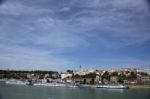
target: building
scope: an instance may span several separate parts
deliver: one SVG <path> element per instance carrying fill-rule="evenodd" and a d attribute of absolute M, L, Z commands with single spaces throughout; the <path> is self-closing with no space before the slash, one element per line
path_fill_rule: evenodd
<path fill-rule="evenodd" d="M 82 76 L 90 73 L 88 70 L 82 70 L 74 72 L 74 75 L 78 75 Z"/>
<path fill-rule="evenodd" d="M 118 77 L 117 76 L 114 76 L 110 77 L 110 82 L 113 83 L 117 83 L 118 81 Z"/>
<path fill-rule="evenodd" d="M 61 79 L 70 78 L 72 78 L 72 74 L 71 74 L 67 72 L 63 73 L 61 73 Z"/>
<path fill-rule="evenodd" d="M 142 80 L 144 84 L 150 84 L 150 76 L 145 76 L 141 77 Z"/>
<path fill-rule="evenodd" d="M 75 83 L 86 84 L 94 84 L 96 80 L 95 78 L 77 78 L 73 79 L 74 84 Z"/>
<path fill-rule="evenodd" d="M 59 78 L 60 77 L 59 73 L 53 73 L 52 76 L 52 78 Z"/>
<path fill-rule="evenodd" d="M 149 76 L 150 74 L 150 69 L 146 69 L 144 70 Z"/>

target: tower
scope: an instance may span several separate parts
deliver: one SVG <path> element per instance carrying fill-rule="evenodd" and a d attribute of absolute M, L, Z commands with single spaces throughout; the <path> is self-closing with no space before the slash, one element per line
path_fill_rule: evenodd
<path fill-rule="evenodd" d="M 79 69 L 80 67 L 80 72 L 82 70 L 82 66 L 80 65 Z"/>

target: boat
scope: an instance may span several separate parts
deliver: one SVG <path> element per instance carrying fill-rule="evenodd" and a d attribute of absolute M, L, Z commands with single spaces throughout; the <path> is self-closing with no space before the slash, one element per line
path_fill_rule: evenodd
<path fill-rule="evenodd" d="M 34 86 L 44 86 L 57 87 L 65 87 L 65 84 L 53 83 L 34 83 Z"/>
<path fill-rule="evenodd" d="M 29 83 L 25 81 L 23 81 L 12 79 L 8 80 L 4 83 L 8 84 L 21 85 L 25 85 Z"/>
<path fill-rule="evenodd" d="M 79 87 L 75 84 L 67 84 L 66 87 L 69 88 L 77 88 Z"/>
<path fill-rule="evenodd" d="M 102 88 L 115 89 L 128 89 L 130 87 L 123 85 L 97 85 L 97 88 Z"/>
<path fill-rule="evenodd" d="M 56 83 L 35 83 L 32 85 L 37 86 L 43 86 L 56 87 L 62 87 L 73 88 L 77 88 L 78 86 L 74 84 L 70 84 Z"/>
<path fill-rule="evenodd" d="M 83 84 L 78 84 L 76 85 L 80 88 L 91 88 L 91 85 Z"/>

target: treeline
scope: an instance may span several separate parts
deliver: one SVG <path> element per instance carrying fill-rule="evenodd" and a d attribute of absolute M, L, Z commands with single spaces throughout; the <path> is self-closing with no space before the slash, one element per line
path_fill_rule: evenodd
<path fill-rule="evenodd" d="M 38 73 L 42 74 L 46 74 L 49 73 L 47 74 L 59 73 L 55 71 L 45 71 L 37 70 L 33 71 L 19 70 L 0 70 L 0 74 L 4 74 L 13 73 L 36 73 L 34 74 Z"/>
<path fill-rule="evenodd" d="M 43 78 L 45 74 L 47 74 L 51 75 L 55 73 L 59 73 L 55 71 L 42 71 L 38 70 L 34 71 L 26 71 L 20 70 L 22 71 L 16 70 L 0 70 L 0 79 L 6 78 L 11 79 L 9 78 L 20 79 L 27 79 L 27 74 L 32 74 L 37 75 L 42 78 Z"/>
<path fill-rule="evenodd" d="M 116 77 L 117 79 L 118 84 L 119 83 L 123 83 L 125 81 L 123 80 L 133 81 L 137 79 L 137 73 L 133 72 L 129 73 L 131 74 L 129 75 L 128 76 L 123 73 L 114 72 L 111 74 L 110 74 L 107 72 L 105 72 L 102 76 L 102 81 L 104 79 L 108 79 L 106 80 L 111 81 L 111 77 Z"/>
<path fill-rule="evenodd" d="M 77 74 L 72 76 L 73 79 L 78 79 L 76 78 L 80 79 L 91 78 L 93 80 L 95 78 L 97 77 L 95 76 L 99 76 L 102 82 L 102 83 L 107 80 L 109 82 L 111 82 L 112 77 L 115 77 L 116 78 L 116 82 L 120 83 L 124 83 L 124 80 L 131 81 L 133 81 L 137 79 L 137 73 L 133 72 L 129 73 L 131 74 L 129 75 L 128 76 L 123 73 L 114 72 L 110 74 L 107 70 L 103 75 L 98 75 L 94 73 L 92 73 L 84 75 L 79 75 Z M 144 75 L 146 75 L 145 73 Z M 85 80 L 84 82 L 86 82 Z"/>
<path fill-rule="evenodd" d="M 83 75 L 79 75 L 77 74 L 72 76 L 72 78 L 75 78 L 73 79 L 78 78 L 96 78 L 97 74 L 93 73 L 88 73 L 90 74 Z"/>

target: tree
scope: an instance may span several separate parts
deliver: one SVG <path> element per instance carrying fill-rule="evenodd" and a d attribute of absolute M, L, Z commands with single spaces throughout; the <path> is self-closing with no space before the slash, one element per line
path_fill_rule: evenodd
<path fill-rule="evenodd" d="M 144 76 L 148 76 L 148 74 L 143 72 L 141 72 L 141 75 Z"/>
<path fill-rule="evenodd" d="M 86 84 L 86 79 L 84 79 L 83 84 Z"/>
<path fill-rule="evenodd" d="M 44 74 L 40 74 L 39 77 L 39 79 L 43 79 L 44 78 Z"/>
<path fill-rule="evenodd" d="M 83 74 L 82 78 L 96 78 L 97 75 L 95 73 L 92 73 L 84 75 Z"/>
<path fill-rule="evenodd" d="M 67 70 L 67 72 L 72 74 L 73 72 L 73 70 Z"/>
<path fill-rule="evenodd" d="M 27 74 L 25 73 L 21 73 L 19 74 L 18 74 L 21 80 L 22 79 L 27 79 Z"/>
<path fill-rule="evenodd" d="M 128 80 L 136 80 L 137 78 L 137 76 L 135 72 L 131 72 L 130 77 L 129 75 Z"/>
<path fill-rule="evenodd" d="M 72 78 L 81 78 L 81 76 L 77 74 L 75 76 L 73 73 Z"/>
<path fill-rule="evenodd" d="M 118 76 L 118 72 L 114 72 L 110 75 L 113 76 Z"/>
<path fill-rule="evenodd" d="M 95 82 L 94 78 L 92 78 L 90 82 L 90 84 L 94 84 Z"/>
<path fill-rule="evenodd" d="M 104 79 L 104 78 L 108 80 L 109 82 L 110 80 L 110 76 L 107 70 L 102 76 L 102 79 Z"/>
<path fill-rule="evenodd" d="M 122 76 L 118 76 L 118 83 L 123 83 L 124 82 L 124 78 Z"/>

